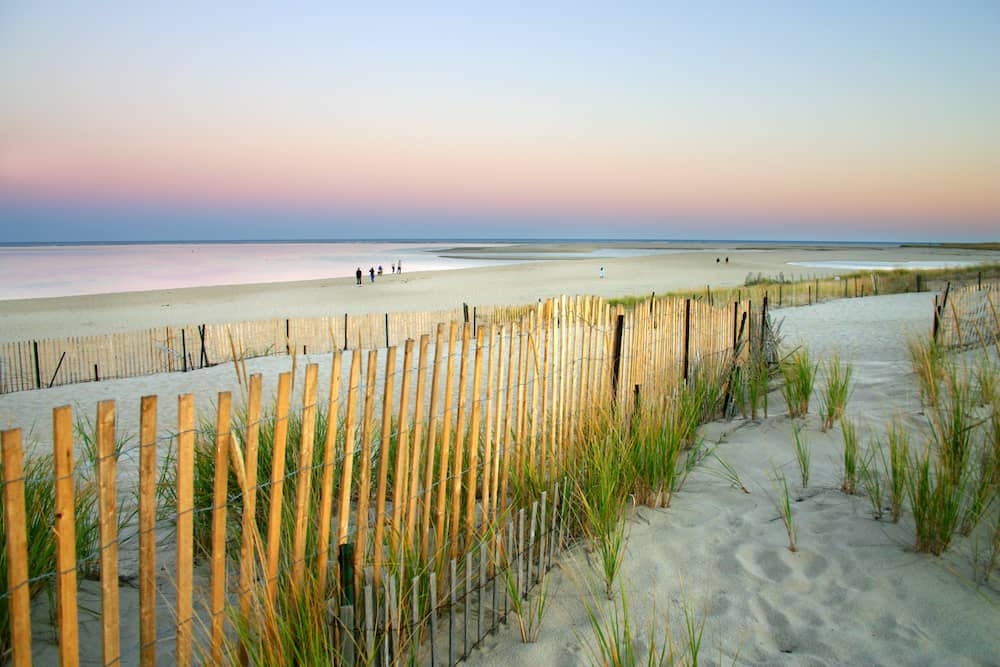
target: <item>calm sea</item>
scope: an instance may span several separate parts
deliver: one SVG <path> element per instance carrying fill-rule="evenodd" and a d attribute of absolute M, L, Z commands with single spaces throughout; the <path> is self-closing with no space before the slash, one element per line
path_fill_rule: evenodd
<path fill-rule="evenodd" d="M 506 244 L 471 243 L 339 242 L 297 242 L 224 243 L 167 243 L 77 245 L 0 246 L 0 299 L 4 300 L 223 285 L 278 282 L 351 277 L 359 266 L 367 276 L 368 268 L 382 266 L 385 274 L 390 274 L 392 263 L 400 263 L 404 272 L 448 270 L 505 264 L 518 261 L 583 257 L 615 257 L 662 252 L 655 250 L 599 249 L 588 252 L 549 253 L 537 257 L 525 256 L 505 260 L 501 254 L 467 259 L 440 256 L 442 249 Z"/>

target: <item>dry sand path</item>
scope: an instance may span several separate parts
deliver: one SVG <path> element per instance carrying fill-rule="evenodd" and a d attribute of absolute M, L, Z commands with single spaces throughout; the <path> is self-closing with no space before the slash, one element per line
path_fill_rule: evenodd
<path fill-rule="evenodd" d="M 793 422 L 784 415 L 780 395 L 772 392 L 770 418 L 755 423 L 739 419 L 709 424 L 702 430 L 707 440 L 719 443 L 717 452 L 735 467 L 752 494 L 747 495 L 707 472 L 711 460 L 695 471 L 668 510 L 635 509 L 628 525 L 629 539 L 621 580 L 630 601 L 633 625 L 644 646 L 651 622 L 661 637 L 668 614 L 674 637 L 683 643 L 682 599 L 706 616 L 701 664 L 784 665 L 984 665 L 1000 663 L 1000 580 L 978 589 L 971 581 L 969 540 L 961 540 L 942 558 L 912 553 L 913 522 L 905 515 L 898 524 L 872 520 L 865 498 L 839 492 L 841 439 L 840 427 L 820 434 L 815 409 L 805 422 L 804 435 L 813 450 L 810 486 L 802 490 L 793 448 Z M 906 356 L 905 332 L 929 328 L 932 299 L 927 294 L 883 296 L 780 311 L 787 340 L 803 340 L 820 356 L 837 350 L 854 362 L 857 382 L 848 410 L 868 428 L 880 428 L 897 412 L 911 425 L 923 420 Z M 475 665 L 575 665 L 592 663 L 592 635 L 579 590 L 595 577 L 580 546 L 568 552 L 552 575 L 550 603 L 537 644 L 521 644 L 513 623 L 501 628 L 469 662 Z M 785 530 L 770 499 L 772 466 L 785 473 L 794 496 L 799 552 L 788 551 Z"/>

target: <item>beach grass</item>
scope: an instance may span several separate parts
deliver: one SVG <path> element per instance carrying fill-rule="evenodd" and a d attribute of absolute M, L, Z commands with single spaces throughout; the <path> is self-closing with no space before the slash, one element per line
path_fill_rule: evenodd
<path fill-rule="evenodd" d="M 810 445 L 802 433 L 803 429 L 802 425 L 796 425 L 793 430 L 794 443 L 796 459 L 800 472 L 800 476 L 803 489 L 808 487 L 810 476 L 811 452 Z"/>
<path fill-rule="evenodd" d="M 861 484 L 869 503 L 873 520 L 880 521 L 884 517 L 885 481 L 882 470 L 881 462 L 883 458 L 882 442 L 877 438 L 873 437 L 870 441 L 867 451 L 860 458 L 858 473 Z"/>
<path fill-rule="evenodd" d="M 808 412 L 814 387 L 818 364 L 811 359 L 808 349 L 803 347 L 792 352 L 781 361 L 780 367 L 783 383 L 781 389 L 786 402 L 789 416 L 793 418 L 805 416 Z"/>
<path fill-rule="evenodd" d="M 611 600 L 615 581 L 623 560 L 627 538 L 625 516 L 628 499 L 627 475 L 623 467 L 625 442 L 618 432 L 610 432 L 584 443 L 582 450 L 586 461 L 577 474 L 575 492 L 578 522 L 591 548 L 597 555 L 598 566 L 604 579 L 606 594 Z"/>
<path fill-rule="evenodd" d="M 857 491 L 858 470 L 859 462 L 859 449 L 857 435 L 857 426 L 855 421 L 851 419 L 842 419 L 841 423 L 843 447 L 843 471 L 841 485 L 841 490 L 848 495 L 854 495 Z"/>
<path fill-rule="evenodd" d="M 888 425 L 886 436 L 886 447 L 888 451 L 888 458 L 885 454 L 885 450 L 879 444 L 879 454 L 887 483 L 888 497 L 890 504 L 890 514 L 892 522 L 898 522 L 902 510 L 905 494 L 909 455 L 909 435 L 898 417 Z"/>
<path fill-rule="evenodd" d="M 924 404 L 932 407 L 937 405 L 940 389 L 940 383 L 947 360 L 943 350 L 936 342 L 928 338 L 919 337 L 908 339 L 907 345 L 913 370 L 918 380 L 921 399 Z"/>
<path fill-rule="evenodd" d="M 772 468 L 772 474 L 769 478 L 775 494 L 771 499 L 786 530 L 789 551 L 797 552 L 796 533 L 796 525 L 787 482 L 785 475 L 776 468 Z"/>
<path fill-rule="evenodd" d="M 825 377 L 825 383 L 820 398 L 820 414 L 823 432 L 833 427 L 834 422 L 842 417 L 850 394 L 850 384 L 853 373 L 853 366 L 848 363 L 843 363 L 838 354 L 834 354 L 824 363 Z"/>

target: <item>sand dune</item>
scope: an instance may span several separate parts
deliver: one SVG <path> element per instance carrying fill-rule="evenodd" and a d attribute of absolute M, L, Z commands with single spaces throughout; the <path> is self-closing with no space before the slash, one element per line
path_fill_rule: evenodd
<path fill-rule="evenodd" d="M 632 607 L 633 624 L 644 638 L 650 623 L 661 629 L 669 616 L 674 637 L 683 640 L 680 604 L 686 600 L 706 621 L 701 664 L 862 665 L 1000 665 L 1000 574 L 983 587 L 973 584 L 971 556 L 975 543 L 962 537 L 942 558 L 913 553 L 913 523 L 906 514 L 898 524 L 872 520 L 866 499 L 839 492 L 841 428 L 821 434 L 814 407 L 802 432 L 812 448 L 812 477 L 808 488 L 800 488 L 793 448 L 794 422 L 785 416 L 779 393 L 772 392 L 769 419 L 720 421 L 706 425 L 701 433 L 739 473 L 751 493 L 746 495 L 711 473 L 712 460 L 695 470 L 669 510 L 634 509 L 628 525 L 629 542 L 621 579 Z M 595 261 L 562 262 L 402 277 L 402 281 L 361 288 L 340 283 L 224 288 L 3 304 L 4 337 L 132 328 L 171 321 L 318 312 L 326 308 L 429 308 L 474 295 L 479 302 L 512 302 L 560 293 L 630 294 L 699 284 L 740 284 L 748 271 L 776 272 L 801 251 L 780 250 L 738 256 L 727 268 L 716 268 L 713 257 L 693 255 L 606 261 L 609 278 L 599 281 Z M 888 420 L 899 414 L 918 443 L 924 419 L 905 349 L 906 334 L 930 329 L 933 295 L 924 293 L 854 299 L 778 311 L 787 343 L 807 345 L 820 358 L 837 351 L 854 365 L 856 383 L 847 412 L 861 421 L 862 431 L 883 429 Z M 72 402 L 91 415 L 98 400 L 117 399 L 121 428 L 136 433 L 140 395 L 161 395 L 161 425 L 175 420 L 175 395 L 195 391 L 204 408 L 219 390 L 239 391 L 231 367 L 222 366 L 201 371 L 69 386 L 0 396 L 0 425 L 33 428 L 32 438 L 47 443 L 53 406 Z M 595 576 L 581 545 L 568 551 L 552 574 L 550 604 L 538 643 L 521 645 L 513 623 L 503 627 L 470 657 L 470 665 L 575 665 L 591 662 L 591 633 L 579 590 Z M 799 552 L 789 552 L 784 527 L 771 500 L 773 470 L 784 472 L 794 493 Z M 277 373 L 290 368 L 288 357 L 251 360 L 248 371 L 265 373 L 265 397 L 273 393 Z M 134 596 L 123 592 L 123 616 L 136 613 Z M 330 355 L 308 358 L 321 364 L 324 383 Z"/>
<path fill-rule="evenodd" d="M 785 416 L 780 394 L 772 392 L 769 419 L 721 421 L 704 426 L 703 436 L 717 445 L 717 453 L 734 466 L 751 492 L 748 496 L 708 471 L 717 465 L 710 460 L 694 472 L 669 509 L 635 508 L 628 525 L 629 540 L 621 578 L 628 597 L 633 626 L 644 645 L 651 622 L 661 638 L 668 616 L 675 639 L 685 641 L 681 604 L 685 601 L 706 618 L 701 664 L 789 665 L 1000 665 L 1000 576 L 981 588 L 972 584 L 971 540 L 961 539 L 941 558 L 912 552 L 913 522 L 905 514 L 899 523 L 872 520 L 867 499 L 840 492 L 841 428 L 821 434 L 815 409 L 805 421 L 803 434 L 813 449 L 810 486 L 801 488 L 793 447 L 794 422 Z M 914 426 L 924 420 L 905 353 L 905 330 L 927 330 L 933 297 L 923 294 L 875 297 L 780 311 L 788 340 L 803 339 L 820 356 L 837 349 L 854 363 L 858 381 L 847 410 L 867 429 L 880 430 L 897 413 Z M 583 546 L 576 546 L 552 572 L 550 605 L 537 644 L 522 644 L 513 624 L 502 628 L 468 663 L 478 665 L 575 665 L 592 663 L 592 635 L 580 589 L 599 586 Z M 785 473 L 794 496 L 799 552 L 788 551 L 785 530 L 772 501 L 772 467 Z"/>

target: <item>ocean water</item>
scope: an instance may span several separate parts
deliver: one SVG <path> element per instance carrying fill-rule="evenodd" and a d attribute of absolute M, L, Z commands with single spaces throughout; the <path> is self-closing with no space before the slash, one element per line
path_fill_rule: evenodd
<path fill-rule="evenodd" d="M 221 243 L 163 243 L 129 244 L 0 246 L 0 300 L 127 292 L 205 286 L 281 282 L 333 278 L 353 277 L 357 268 L 361 267 L 367 281 L 368 268 L 382 266 L 385 274 L 391 274 L 391 264 L 399 262 L 404 272 L 448 270 L 552 259 L 566 259 L 588 257 L 617 257 L 665 252 L 659 249 L 596 248 L 586 251 L 572 251 L 512 257 L 496 254 L 465 258 L 442 256 L 439 251 L 460 248 L 508 245 L 500 243 L 316 242 Z"/>
<path fill-rule="evenodd" d="M 864 261 L 831 260 L 827 261 L 812 261 L 788 262 L 789 265 L 816 268 L 838 269 L 848 271 L 880 271 L 903 270 L 928 270 L 950 268 L 960 268 L 982 263 L 978 261 L 956 260 L 923 260 L 901 261 Z"/>

